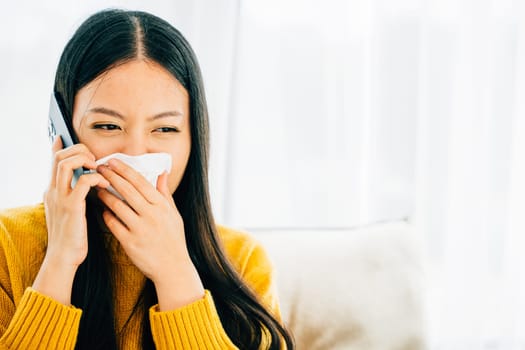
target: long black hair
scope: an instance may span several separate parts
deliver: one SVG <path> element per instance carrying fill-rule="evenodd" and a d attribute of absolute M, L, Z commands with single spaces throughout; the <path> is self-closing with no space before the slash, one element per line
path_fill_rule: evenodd
<path fill-rule="evenodd" d="M 99 12 L 91 16 L 80 26 L 65 47 L 57 68 L 54 90 L 67 123 L 71 126 L 74 97 L 80 89 L 110 69 L 132 60 L 143 59 L 155 62 L 171 73 L 187 90 L 190 100 L 191 151 L 184 175 L 173 197 L 184 222 L 188 251 L 206 289 L 211 291 L 224 329 L 234 344 L 243 349 L 258 349 L 264 336 L 271 335 L 270 349 L 281 349 L 284 341 L 289 349 L 294 348 L 291 336 L 274 315 L 262 306 L 258 299 L 230 264 L 221 247 L 211 209 L 208 186 L 208 114 L 200 69 L 194 53 L 182 34 L 167 22 L 153 15 L 143 12 L 110 9 Z M 117 349 L 117 339 L 114 316 L 113 287 L 111 281 L 111 265 L 95 212 L 95 205 L 88 200 L 86 214 L 88 225 L 88 238 L 89 250 L 86 258 L 77 271 L 73 285 L 72 304 L 83 309 L 76 349 Z M 142 342 L 144 349 L 154 349 L 147 309 L 158 301 L 152 281 L 147 280 L 135 309 L 143 311 Z"/>

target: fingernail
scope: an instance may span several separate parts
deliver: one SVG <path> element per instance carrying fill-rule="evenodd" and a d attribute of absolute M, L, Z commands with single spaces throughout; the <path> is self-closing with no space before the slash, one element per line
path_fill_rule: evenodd
<path fill-rule="evenodd" d="M 101 173 L 105 170 L 104 167 L 105 166 L 100 165 L 98 167 L 97 165 L 96 171 L 100 173 Z"/>
<path fill-rule="evenodd" d="M 119 165 L 118 161 L 120 160 L 113 158 L 108 161 L 108 165 L 111 167 L 117 167 Z"/>

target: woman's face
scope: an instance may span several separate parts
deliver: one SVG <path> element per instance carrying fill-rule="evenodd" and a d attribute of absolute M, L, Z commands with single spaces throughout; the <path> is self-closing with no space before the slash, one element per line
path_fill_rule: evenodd
<path fill-rule="evenodd" d="M 120 65 L 108 71 L 78 91 L 75 97 L 73 113 L 73 126 L 80 142 L 86 145 L 97 159 L 118 152 L 130 155 L 138 155 L 146 153 L 163 152 L 169 153 L 172 158 L 172 167 L 167 181 L 172 194 L 176 189 L 184 173 L 190 153 L 191 145 L 189 98 L 187 91 L 170 73 L 156 63 L 149 61 L 137 60 Z"/>

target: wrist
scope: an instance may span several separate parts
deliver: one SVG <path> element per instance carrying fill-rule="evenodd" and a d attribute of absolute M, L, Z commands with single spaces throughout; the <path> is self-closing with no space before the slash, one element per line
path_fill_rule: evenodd
<path fill-rule="evenodd" d="M 66 264 L 54 257 L 48 256 L 47 254 L 34 281 L 32 288 L 42 294 L 46 295 L 59 302 L 65 305 L 71 305 L 71 297 L 72 287 L 75 275 L 79 265 L 72 265 Z"/>
<path fill-rule="evenodd" d="M 75 253 L 73 249 L 69 249 L 58 246 L 54 247 L 48 245 L 44 259 L 44 262 L 54 267 L 59 268 L 65 270 L 72 270 L 76 271 L 80 265 L 85 259 L 87 254 L 79 254 Z"/>
<path fill-rule="evenodd" d="M 177 268 L 171 271 L 167 271 L 162 275 L 153 280 L 158 297 L 159 309 L 161 311 L 167 311 L 176 309 L 192 303 L 202 298 L 205 294 L 203 284 L 193 263 L 183 266 L 179 265 Z"/>

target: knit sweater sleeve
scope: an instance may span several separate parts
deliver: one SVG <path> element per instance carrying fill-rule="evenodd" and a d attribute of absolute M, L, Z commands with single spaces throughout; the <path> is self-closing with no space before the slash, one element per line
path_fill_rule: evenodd
<path fill-rule="evenodd" d="M 202 348 L 211 349 L 238 349 L 231 341 L 224 330 L 221 323 L 210 292 L 206 289 L 204 298 L 176 310 L 160 312 L 157 305 L 150 309 L 150 318 L 152 334 L 157 349 L 161 350 L 166 349 L 198 349 Z"/>
<path fill-rule="evenodd" d="M 58 302 L 28 287 L 23 295 L 9 324 L 7 329 L 0 339 L 0 343 L 7 349 L 74 349 L 78 332 L 81 314 L 81 310 L 73 307 L 69 307 Z"/>
<path fill-rule="evenodd" d="M 82 311 L 76 308 L 64 305 L 30 288 L 24 288 L 22 276 L 23 272 L 17 250 L 4 226 L 0 222 L 0 349 L 4 350 L 11 349 L 48 349 L 52 348 L 67 349 L 74 349 Z"/>
<path fill-rule="evenodd" d="M 237 349 L 225 332 L 217 311 L 210 291 L 206 290 L 203 298 L 179 309 L 171 311 L 160 312 L 157 305 L 150 309 L 150 320 L 153 338 L 158 349 L 191 349 L 195 348 L 218 349 Z M 279 308 L 273 286 L 273 269 L 262 246 L 246 236 L 242 236 L 242 239 L 233 239 L 225 242 L 226 251 L 233 265 L 247 284 L 259 298 L 260 302 L 279 320 L 281 319 Z M 263 339 L 262 348 L 269 339 Z"/>

